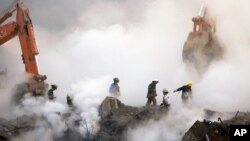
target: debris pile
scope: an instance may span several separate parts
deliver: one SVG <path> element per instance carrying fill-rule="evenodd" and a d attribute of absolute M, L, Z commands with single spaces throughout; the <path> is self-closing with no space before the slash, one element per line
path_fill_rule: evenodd
<path fill-rule="evenodd" d="M 229 141 L 230 125 L 249 125 L 250 123 L 250 113 L 248 113 L 236 112 L 235 117 L 231 118 L 232 119 L 222 121 L 222 120 L 219 116 L 218 121 L 210 121 L 206 120 L 202 121 L 196 121 L 190 129 L 186 132 L 181 141 L 225 141 Z"/>
<path fill-rule="evenodd" d="M 14 104 L 20 104 L 20 103 L 24 96 L 25 95 L 28 93 L 32 94 L 34 96 L 45 96 L 46 92 L 47 93 L 49 86 L 45 81 L 47 79 L 46 75 L 36 75 L 34 76 L 29 78 L 28 81 L 23 82 L 17 85 L 15 89 L 14 94 L 13 100 Z"/>
<path fill-rule="evenodd" d="M 125 136 L 127 128 L 129 127 L 133 127 L 149 120 L 158 120 L 163 116 L 167 114 L 168 110 L 168 108 L 162 108 L 158 106 L 144 107 L 136 107 L 128 106 L 124 104 L 120 101 L 111 97 L 106 97 L 106 99 L 101 103 L 99 112 L 101 116 L 100 125 L 100 129 L 95 138 L 96 141 L 119 141 L 127 137 Z M 117 107 L 113 106 L 115 101 L 117 102 Z"/>
<path fill-rule="evenodd" d="M 72 106 L 68 106 L 68 112 L 64 113 L 58 112 L 53 115 L 58 116 L 61 121 L 65 122 L 66 128 L 60 136 L 53 135 L 52 137 L 54 141 L 65 141 L 69 140 L 76 141 L 113 141 L 128 140 L 126 139 L 128 129 L 134 128 L 141 124 L 148 122 L 150 120 L 160 120 L 162 117 L 167 115 L 170 107 L 151 106 L 149 107 L 136 107 L 128 106 L 124 104 L 119 100 L 115 98 L 111 97 L 106 97 L 100 105 L 99 108 L 100 121 L 99 122 L 99 131 L 95 134 L 91 132 L 91 127 L 88 127 L 87 122 L 82 119 L 78 110 L 77 107 Z M 190 129 L 186 132 L 181 141 L 205 141 L 209 140 L 224 141 L 229 141 L 229 126 L 232 124 L 250 124 L 250 113 L 244 113 L 240 112 L 234 113 L 221 113 L 209 110 L 204 110 L 205 114 L 205 118 L 210 119 L 211 117 L 219 117 L 225 115 L 235 115 L 234 117 L 228 120 L 221 121 L 223 119 L 218 118 L 218 122 L 216 121 L 205 120 L 201 121 L 196 121 Z M 31 131 L 41 128 L 41 123 L 47 129 L 53 129 L 53 124 L 43 115 L 38 115 L 35 114 L 31 115 L 25 115 L 8 120 L 0 118 L 0 141 L 9 141 Z M 83 134 L 78 128 L 82 126 L 87 129 L 87 133 Z"/>

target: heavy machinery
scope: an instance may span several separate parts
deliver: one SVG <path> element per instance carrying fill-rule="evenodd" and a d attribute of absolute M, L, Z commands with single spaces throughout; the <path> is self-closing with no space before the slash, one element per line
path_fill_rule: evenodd
<path fill-rule="evenodd" d="M 1 17 L 0 15 L 0 45 L 2 45 L 16 36 L 18 36 L 21 47 L 22 53 L 21 57 L 22 55 L 23 62 L 25 66 L 25 71 L 32 76 L 33 76 L 31 80 L 30 80 L 28 84 L 27 91 L 43 91 L 40 89 L 45 89 L 46 85 L 48 85 L 43 82 L 46 78 L 46 76 L 40 74 L 38 65 L 37 60 L 37 58 L 36 58 L 39 53 L 36 44 L 33 28 L 32 21 L 30 17 L 29 11 L 26 5 L 21 2 L 17 0 L 11 6 Z M 2 25 L 6 20 L 12 16 L 15 11 L 16 11 L 16 21 L 9 22 L 3 25 Z"/>
<path fill-rule="evenodd" d="M 213 61 L 219 59 L 223 57 L 224 49 L 223 45 L 219 42 L 218 38 L 216 35 L 215 20 L 210 16 L 208 14 L 205 4 L 203 4 L 200 11 L 198 16 L 193 18 L 192 17 L 193 24 L 194 23 L 193 27 L 193 31 L 189 33 L 188 37 L 184 44 L 182 58 L 183 58 L 183 62 L 188 65 L 188 67 L 192 66 L 199 74 L 201 74 L 205 72 L 211 63 Z"/>

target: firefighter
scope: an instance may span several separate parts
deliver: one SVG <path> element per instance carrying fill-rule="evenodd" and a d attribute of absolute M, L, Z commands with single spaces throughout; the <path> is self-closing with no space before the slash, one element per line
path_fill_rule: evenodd
<path fill-rule="evenodd" d="M 159 106 L 166 107 L 170 106 L 169 97 L 168 93 L 170 92 L 165 88 L 164 88 L 162 92 L 163 92 L 163 100 L 161 105 Z"/>
<path fill-rule="evenodd" d="M 68 106 L 71 107 L 73 106 L 73 101 L 72 103 L 73 100 L 68 94 L 66 98 Z"/>
<path fill-rule="evenodd" d="M 57 88 L 57 85 L 53 84 L 52 86 L 51 84 L 51 88 L 48 92 L 48 98 L 51 100 L 55 99 L 57 97 L 54 97 L 54 92 Z"/>
<path fill-rule="evenodd" d="M 115 77 L 114 79 L 113 77 L 113 83 L 110 85 L 109 92 L 112 96 L 116 97 L 120 96 L 120 88 L 118 84 L 119 82 L 119 78 Z"/>
<path fill-rule="evenodd" d="M 186 84 L 188 85 L 185 85 L 173 91 L 174 92 L 182 91 L 182 97 L 181 95 L 183 103 L 186 103 L 188 99 L 192 97 L 192 83 L 193 85 L 192 81 L 190 81 Z"/>
<path fill-rule="evenodd" d="M 157 95 L 156 90 L 156 84 L 159 82 L 158 79 L 154 79 L 149 85 L 148 87 L 147 100 L 148 98 L 146 105 L 146 106 L 150 106 L 153 101 L 153 103 L 154 107 L 157 103 L 156 98 Z"/>

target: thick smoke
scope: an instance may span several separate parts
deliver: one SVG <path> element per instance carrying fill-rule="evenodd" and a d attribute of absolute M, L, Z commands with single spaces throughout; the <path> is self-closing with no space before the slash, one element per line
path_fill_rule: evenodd
<path fill-rule="evenodd" d="M 139 21 L 144 17 L 142 16 L 145 11 L 147 4 L 148 0 L 139 0 L 135 1 L 131 0 L 120 1 L 114 0 L 108 0 L 104 1 L 100 0 L 76 0 L 73 2 L 64 0 L 64 1 L 59 0 L 53 1 L 48 0 L 40 1 L 38 0 L 34 1 L 24 0 L 29 6 L 30 4 L 30 9 L 34 18 L 34 23 L 37 23 L 38 25 L 46 28 L 57 33 L 59 32 L 65 34 L 78 28 L 82 30 L 86 30 L 92 27 L 99 28 L 103 26 L 106 26 L 118 23 L 124 25 L 122 26 L 127 26 L 131 24 L 131 22 L 137 22 Z"/>
<path fill-rule="evenodd" d="M 98 123 L 99 119 L 98 111 L 98 107 L 104 98 L 106 94 L 106 90 L 104 86 L 108 84 L 107 78 L 103 77 L 103 78 L 92 80 L 94 79 L 89 79 L 80 82 L 73 85 L 71 91 L 67 94 L 73 98 L 73 102 L 74 106 L 70 107 L 65 103 L 56 100 L 52 101 L 45 97 L 35 97 L 27 93 L 23 99 L 22 99 L 20 104 L 12 108 L 13 109 L 11 113 L 12 117 L 9 117 L 9 119 L 14 119 L 17 117 L 23 118 L 27 117 L 32 117 L 36 119 L 35 127 L 33 131 L 28 132 L 13 140 L 15 141 L 22 140 L 36 140 L 40 141 L 45 140 L 51 140 L 62 137 L 68 130 L 75 130 L 79 133 L 85 138 L 88 134 L 92 135 L 96 133 L 99 129 Z M 33 121 L 26 121 L 31 123 L 35 121 Z"/>
<path fill-rule="evenodd" d="M 156 121 L 154 120 L 149 121 L 134 128 L 129 129 L 127 133 L 125 138 L 129 141 L 139 141 L 137 140 L 151 141 L 155 140 L 162 141 L 180 141 L 182 137 L 185 133 L 193 124 L 196 120 L 198 120 L 202 121 L 205 117 L 204 112 L 200 109 L 196 107 L 186 107 L 182 105 L 178 105 L 172 106 L 171 107 L 171 108 L 167 115 L 165 116 L 161 119 Z M 216 120 L 217 117 L 218 119 L 218 115 L 216 115 L 206 120 Z M 220 115 L 223 119 L 227 119 L 231 115 Z"/>
<path fill-rule="evenodd" d="M 130 131 L 127 138 L 135 141 L 146 132 L 150 140 L 178 140 L 195 120 L 204 118 L 197 107 L 214 109 L 226 111 L 249 110 L 248 96 L 250 89 L 248 81 L 250 69 L 248 65 L 249 39 L 250 32 L 248 26 L 250 21 L 247 17 L 249 12 L 247 0 L 241 0 L 236 3 L 232 0 L 212 1 L 207 2 L 209 9 L 216 18 L 216 27 L 218 35 L 227 48 L 227 53 L 225 59 L 213 64 L 202 78 L 197 78 L 188 72 L 182 62 L 181 56 L 182 48 L 188 34 L 192 29 L 192 17 L 197 15 L 202 2 L 198 0 L 190 1 L 181 0 L 171 1 L 158 0 L 152 1 L 136 1 L 129 0 L 121 1 L 109 0 L 104 2 L 100 0 L 76 1 L 35 1 L 27 1 L 33 21 L 37 44 L 40 51 L 39 60 L 41 72 L 48 76 L 48 82 L 58 84 L 59 88 L 56 93 L 57 103 L 45 102 L 41 113 L 51 113 L 51 116 L 47 116 L 48 120 L 58 120 L 55 111 L 47 111 L 46 107 L 52 106 L 56 111 L 65 112 L 65 99 L 67 94 L 72 96 L 76 105 L 81 109 L 81 117 L 93 126 L 99 119 L 96 108 L 106 94 L 113 77 L 120 77 L 121 99 L 126 104 L 138 106 L 145 105 L 147 88 L 148 84 L 155 78 L 161 80 L 157 88 L 158 94 L 157 101 L 161 100 L 161 90 L 165 87 L 171 91 L 184 84 L 189 80 L 194 80 L 192 108 L 185 108 L 181 106 L 180 95 L 171 94 L 172 102 L 177 108 L 173 108 L 167 117 L 157 122 L 151 122 Z M 18 41 L 16 39 L 5 44 L 0 50 L 1 56 L 1 70 L 7 69 L 10 74 L 19 74 L 23 69 Z M 63 123 L 58 123 L 60 128 L 44 133 L 49 139 L 51 134 L 60 134 L 64 128 Z M 37 100 L 28 98 L 22 102 L 28 106 Z M 33 139 L 28 132 L 23 140 Z M 151 127 L 155 130 L 144 130 L 150 128 Z M 177 124 L 172 125 L 172 121 Z M 34 111 L 36 109 L 27 109 Z"/>
<path fill-rule="evenodd" d="M 249 38 L 250 30 L 247 25 L 250 23 L 250 19 L 248 18 L 249 8 L 247 8 L 249 1 L 245 0 L 241 0 L 236 3 L 230 0 L 228 1 L 207 1 L 210 11 L 216 18 L 217 31 L 218 35 L 221 39 L 227 48 L 225 59 L 219 62 L 213 64 L 196 88 L 197 98 L 197 102 L 202 105 L 207 107 L 230 111 L 242 110 L 245 111 L 249 110 L 249 102 L 248 102 L 250 89 L 248 81 L 249 79 L 249 71 L 250 69 L 247 64 L 249 63 Z M 205 99 L 201 97 L 207 97 Z M 205 105 L 200 103 L 206 103 Z"/>
<path fill-rule="evenodd" d="M 249 28 L 245 25 L 248 25 L 250 21 L 248 17 L 249 9 L 247 6 L 249 2 L 245 0 L 240 1 L 236 3 L 233 1 L 223 1 L 208 1 L 207 4 L 212 15 L 216 17 L 217 33 L 220 38 L 227 48 L 226 56 L 223 60 L 213 63 L 203 77 L 197 80 L 194 86 L 194 97 L 193 101 L 195 108 L 189 108 L 184 111 L 172 108 L 171 110 L 177 110 L 177 114 L 169 113 L 166 118 L 154 123 L 149 123 L 145 126 L 139 127 L 131 131 L 129 135 L 130 140 L 135 141 L 139 140 L 144 135 L 144 139 L 155 140 L 162 140 L 166 141 L 179 140 L 182 135 L 183 137 L 183 131 L 186 131 L 192 124 L 195 120 L 204 118 L 205 117 L 195 112 L 196 110 L 201 111 L 201 109 L 197 109 L 197 107 L 206 108 L 223 111 L 235 111 L 239 110 L 244 111 L 248 111 L 250 106 L 248 100 L 250 91 L 248 82 L 249 78 L 249 66 L 247 65 L 249 61 Z M 174 122 L 174 129 L 170 124 Z M 178 119 L 179 115 L 181 115 L 182 119 Z M 180 125 L 180 128 L 175 128 Z M 152 129 L 150 131 L 145 129 Z M 176 98 L 173 95 L 172 98 Z M 194 117 L 195 114 L 198 117 Z"/>

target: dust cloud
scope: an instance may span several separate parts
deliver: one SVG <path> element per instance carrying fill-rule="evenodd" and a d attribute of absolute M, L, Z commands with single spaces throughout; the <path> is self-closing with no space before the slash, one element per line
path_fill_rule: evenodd
<path fill-rule="evenodd" d="M 133 141 L 141 140 L 142 136 L 144 140 L 151 140 L 174 141 L 180 140 L 186 130 L 197 120 L 202 120 L 204 117 L 200 111 L 205 108 L 221 111 L 249 111 L 249 101 L 248 103 L 250 89 L 248 81 L 249 81 L 249 59 L 249 28 L 245 25 L 249 25 L 250 20 L 248 17 L 249 10 L 246 6 L 250 4 L 247 0 L 242 0 L 236 3 L 233 1 L 225 1 L 207 1 L 208 8 L 212 15 L 216 17 L 216 24 L 217 34 L 226 47 L 227 52 L 224 59 L 213 63 L 209 68 L 202 78 L 196 79 L 193 89 L 194 96 L 192 102 L 191 107 L 172 108 L 170 113 L 163 119 L 157 122 L 147 123 L 147 125 L 139 127 L 130 131 L 128 138 Z M 172 96 L 172 99 L 176 100 L 176 96 Z M 173 104 L 178 107 L 175 101 Z"/>

